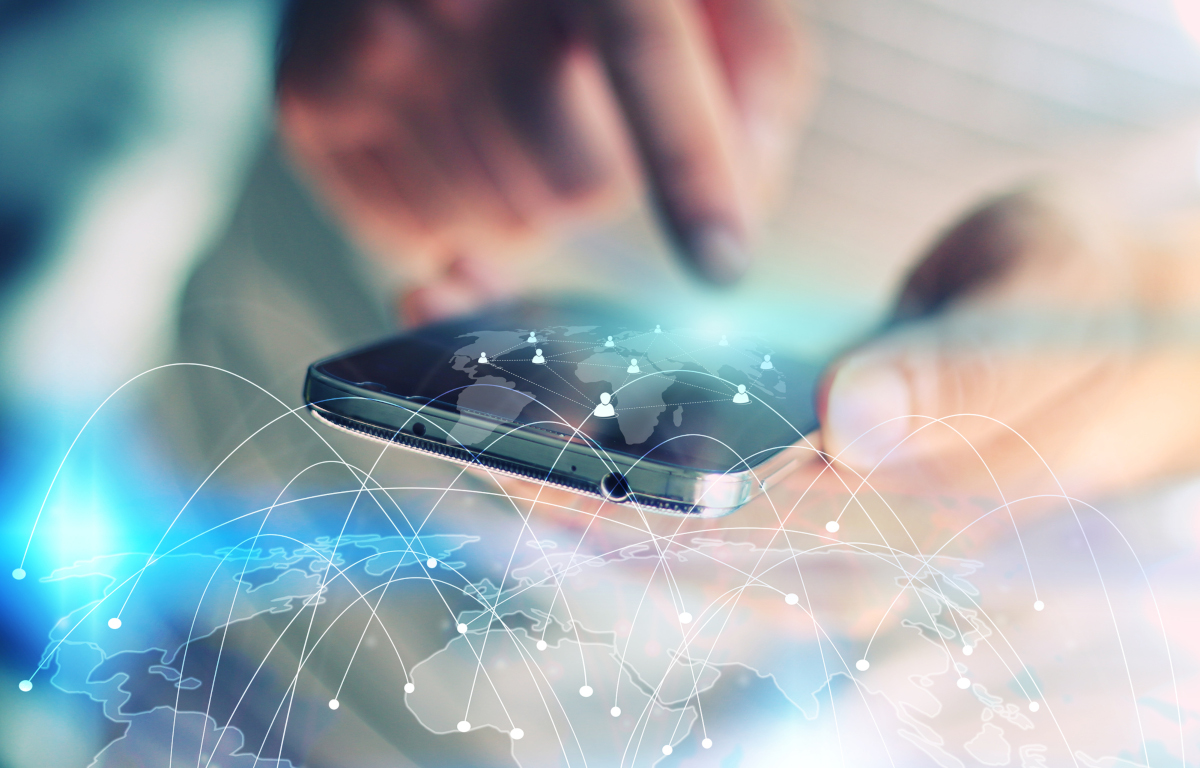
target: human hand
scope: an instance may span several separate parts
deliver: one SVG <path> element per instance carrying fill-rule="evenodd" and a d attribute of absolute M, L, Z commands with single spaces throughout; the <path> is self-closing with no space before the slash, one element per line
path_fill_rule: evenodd
<path fill-rule="evenodd" d="M 837 460 L 833 464 L 892 488 L 1066 493 L 1105 492 L 1200 468 L 1200 352 L 1193 319 L 1200 304 L 1200 264 L 1193 257 L 1200 240 L 1197 221 L 1180 221 L 1148 233 L 1117 225 L 1110 213 L 1067 206 L 1062 196 L 1040 191 L 1013 194 L 982 206 L 950 231 L 911 274 L 896 305 L 893 322 L 883 332 L 837 362 L 828 372 L 820 404 L 823 449 Z"/>
<path fill-rule="evenodd" d="M 1076 203 L 1060 189 L 1017 192 L 985 204 L 952 228 L 910 274 L 888 325 L 873 338 L 843 356 L 827 371 L 818 407 L 823 430 L 811 440 L 830 461 L 814 460 L 733 516 L 696 525 L 772 528 L 812 516 L 808 496 L 910 492 L 1013 498 L 1027 494 L 1075 495 L 1115 491 L 1200 469 L 1200 343 L 1195 320 L 1200 303 L 1200 215 L 1136 230 L 1105 211 Z M 516 482 L 514 493 L 585 524 L 593 514 L 611 515 L 618 507 L 597 508 L 565 491 Z M 893 538 L 923 535 L 908 518 Z M 895 523 L 888 515 L 869 524 L 874 530 Z"/>
<path fill-rule="evenodd" d="M 746 266 L 744 240 L 784 176 L 810 93 L 810 71 L 800 29 L 785 0 L 407 0 L 306 1 L 298 4 L 279 82 L 279 127 L 293 154 L 354 231 L 380 248 L 416 256 L 418 280 L 443 273 L 461 251 L 496 253 L 507 242 L 621 201 L 643 179 L 675 244 L 701 276 L 719 283 L 735 279 Z"/>

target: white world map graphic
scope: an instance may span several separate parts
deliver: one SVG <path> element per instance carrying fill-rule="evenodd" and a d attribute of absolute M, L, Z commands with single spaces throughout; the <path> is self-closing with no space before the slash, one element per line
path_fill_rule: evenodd
<path fill-rule="evenodd" d="M 1185 637 L 1196 574 L 1166 551 L 1141 560 L 1121 531 L 1137 524 L 1136 510 L 1112 516 L 1063 495 L 1056 515 L 1026 513 L 1045 499 L 921 498 L 877 494 L 865 479 L 834 492 L 792 484 L 773 488 L 751 506 L 719 520 L 672 517 L 590 498 L 567 503 L 542 498 L 536 485 L 506 485 L 490 474 L 412 455 L 381 470 L 397 446 L 376 446 L 374 464 L 349 461 L 307 420 L 341 480 L 305 485 L 309 466 L 273 490 L 273 502 L 252 508 L 226 506 L 224 519 L 195 534 L 166 531 L 155 551 L 101 555 L 39 577 L 103 596 L 80 604 L 53 627 L 42 658 L 20 688 L 46 685 L 95 700 L 118 732 L 91 764 L 246 768 L 345 764 L 348 733 L 389 744 L 399 765 L 558 766 L 1082 766 L 1188 766 L 1200 735 L 1200 718 L 1176 704 L 1199 685 L 1200 641 L 1164 643 L 1168 631 Z M 631 446 L 644 443 L 662 419 L 688 420 L 688 406 L 662 399 L 686 364 L 725 380 L 711 400 L 735 410 L 733 376 L 749 382 L 756 398 L 782 398 L 788 387 L 761 348 L 671 332 L 607 331 L 590 327 L 470 333 L 447 363 L 472 381 L 458 396 L 458 407 L 518 418 L 482 394 L 512 390 L 523 404 L 541 393 L 521 366 L 538 365 L 568 380 L 586 414 L 601 387 L 612 392 L 620 432 Z M 974 542 L 978 527 L 998 521 L 1000 534 Z"/>

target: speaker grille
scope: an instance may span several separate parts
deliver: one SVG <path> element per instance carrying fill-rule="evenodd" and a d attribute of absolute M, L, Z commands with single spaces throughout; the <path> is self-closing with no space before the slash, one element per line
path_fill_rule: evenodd
<path fill-rule="evenodd" d="M 703 510 L 695 505 L 633 493 L 626 500 L 618 502 L 606 496 L 598 486 L 556 474 L 548 476 L 539 470 L 518 463 L 471 451 L 463 447 L 453 446 L 425 437 L 421 437 L 351 419 L 310 406 L 310 410 L 318 419 L 343 430 L 383 442 L 434 455 L 463 464 L 479 466 L 511 476 L 557 487 L 629 506 L 644 506 L 676 514 L 700 514 Z"/>

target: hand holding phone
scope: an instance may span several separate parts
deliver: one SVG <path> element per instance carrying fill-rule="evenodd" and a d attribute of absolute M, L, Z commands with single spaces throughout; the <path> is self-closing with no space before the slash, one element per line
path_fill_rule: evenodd
<path fill-rule="evenodd" d="M 812 450 L 803 437 L 817 428 L 812 395 L 819 367 L 790 359 L 755 340 L 732 333 L 694 332 L 620 310 L 577 302 L 522 304 L 422 329 L 312 364 L 304 392 L 311 411 L 323 420 L 356 433 L 516 477 L 666 513 L 718 516 L 737 509 L 796 467 Z"/>

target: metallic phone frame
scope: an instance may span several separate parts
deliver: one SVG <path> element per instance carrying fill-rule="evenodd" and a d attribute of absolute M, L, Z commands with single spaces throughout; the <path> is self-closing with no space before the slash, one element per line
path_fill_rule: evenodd
<path fill-rule="evenodd" d="M 435 401 L 427 403 L 350 384 L 318 370 L 328 359 L 310 365 L 304 388 L 305 404 L 319 420 L 353 434 L 443 458 L 459 464 L 479 466 L 504 475 L 554 486 L 614 503 L 647 508 L 658 513 L 712 518 L 729 514 L 760 495 L 800 465 L 804 455 L 813 452 L 801 439 L 756 462 L 752 456 L 741 471 L 716 472 L 692 469 L 620 453 L 610 453 L 587 441 L 468 411 L 450 413 Z M 488 448 L 478 451 L 449 443 L 443 438 L 460 422 L 498 433 Z"/>

